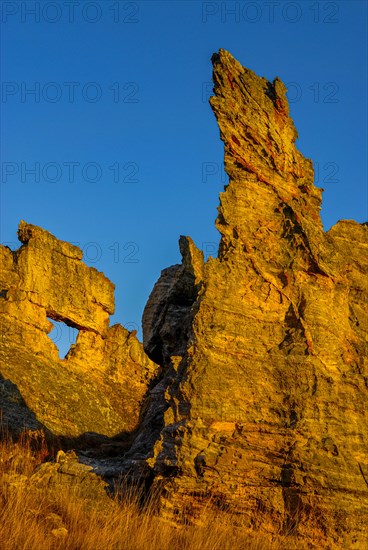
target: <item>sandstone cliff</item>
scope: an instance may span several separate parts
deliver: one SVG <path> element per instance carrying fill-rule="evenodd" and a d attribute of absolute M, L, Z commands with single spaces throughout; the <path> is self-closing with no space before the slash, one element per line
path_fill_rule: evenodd
<path fill-rule="evenodd" d="M 351 221 L 341 221 L 325 234 L 320 219 L 321 190 L 314 186 L 312 161 L 305 159 L 295 146 L 297 134 L 289 114 L 285 85 L 277 78 L 271 83 L 241 66 L 228 52 L 221 50 L 213 56 L 214 95 L 210 100 L 225 148 L 225 167 L 230 180 L 222 195 L 216 225 L 222 236 L 218 256 L 205 262 L 191 240 L 182 238 L 183 264 L 164 270 L 150 297 L 143 317 L 144 345 L 149 355 L 163 364 L 167 373 L 162 396 L 163 426 L 148 463 L 154 469 L 155 483 L 165 487 L 167 511 L 188 507 L 193 515 L 208 496 L 226 509 L 254 518 L 270 529 L 282 524 L 284 530 L 296 529 L 308 539 L 335 541 L 344 548 L 363 548 L 367 540 L 366 526 L 368 517 L 367 362 L 367 226 Z"/>
<path fill-rule="evenodd" d="M 109 326 L 109 317 L 114 311 L 114 286 L 102 273 L 83 264 L 81 249 L 59 240 L 43 229 L 21 222 L 18 233 L 22 246 L 15 252 L 1 246 L 1 282 L 0 314 L 1 332 L 0 363 L 0 405 L 3 410 L 3 420 L 11 431 L 20 431 L 23 427 L 34 428 L 42 426 L 55 435 L 75 437 L 88 432 L 111 436 L 133 430 L 138 426 L 141 405 L 149 384 L 158 371 L 158 366 L 149 360 L 135 336 L 120 325 Z M 57 348 L 48 335 L 54 325 L 47 318 L 63 322 L 79 330 L 78 338 L 64 360 L 60 360 Z"/>
<path fill-rule="evenodd" d="M 1 248 L 3 271 L 1 283 L 2 330 L 1 371 L 8 418 L 14 419 L 20 409 L 28 411 L 27 422 L 38 422 L 56 434 L 78 435 L 90 430 L 101 434 L 134 433 L 133 445 L 116 460 L 88 460 L 100 473 L 129 472 L 162 489 L 161 513 L 174 518 L 184 512 L 194 519 L 208 503 L 235 514 L 239 521 L 270 531 L 296 532 L 313 548 L 366 548 L 368 515 L 367 370 L 367 225 L 342 220 L 325 234 L 320 218 L 321 190 L 313 185 L 313 164 L 296 149 L 297 132 L 290 117 L 285 87 L 279 79 L 270 82 L 240 65 L 228 52 L 221 50 L 213 56 L 214 96 L 210 99 L 225 147 L 225 167 L 230 181 L 221 195 L 216 225 L 222 236 L 217 257 L 204 262 L 203 255 L 188 236 L 179 238 L 183 263 L 164 269 L 149 298 L 143 317 L 144 347 L 120 325 L 109 328 L 108 317 L 113 311 L 113 286 L 102 274 L 82 264 L 80 249 L 57 240 L 42 229 L 21 222 L 19 233 L 23 246 L 16 252 Z M 51 328 L 47 316 L 80 329 L 77 342 L 63 361 L 47 335 Z"/>

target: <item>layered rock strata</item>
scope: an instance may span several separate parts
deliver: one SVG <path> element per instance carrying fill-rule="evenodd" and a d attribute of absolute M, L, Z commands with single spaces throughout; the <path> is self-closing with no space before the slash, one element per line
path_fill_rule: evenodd
<path fill-rule="evenodd" d="M 285 86 L 277 77 L 272 83 L 240 65 L 228 52 L 221 50 L 213 56 L 214 95 L 210 100 L 225 148 L 225 167 L 230 181 L 221 195 L 216 225 L 222 236 L 217 257 L 206 260 L 189 237 L 180 237 L 181 264 L 164 269 L 149 298 L 143 317 L 144 347 L 119 324 L 109 328 L 109 315 L 113 313 L 113 286 L 102 273 L 84 266 L 80 249 L 58 240 L 42 229 L 21 222 L 18 234 L 23 245 L 16 253 L 2 246 L 1 298 L 0 405 L 12 425 L 22 420 L 34 429 L 43 427 L 57 434 L 77 436 L 90 431 L 108 436 L 129 432 L 129 444 L 105 442 L 97 454 L 85 452 L 82 459 L 108 478 L 123 472 L 161 489 L 161 513 L 173 519 L 181 515 L 195 519 L 209 503 L 233 514 L 234 521 L 273 532 L 297 533 L 310 548 L 366 548 L 368 519 L 367 366 L 368 319 L 367 312 L 368 226 L 351 221 L 341 221 L 325 233 L 320 218 L 321 190 L 313 185 L 313 164 L 296 149 L 297 132 L 290 117 Z M 52 327 L 49 318 L 80 329 L 77 341 L 63 361 L 48 335 Z M 103 456 L 104 451 L 121 456 L 111 459 Z"/>
<path fill-rule="evenodd" d="M 110 436 L 133 431 L 139 423 L 141 405 L 150 382 L 157 374 L 159 367 L 148 359 L 135 335 L 119 325 L 109 326 L 109 317 L 114 311 L 114 286 L 103 274 L 83 263 L 81 250 L 77 247 L 57 239 L 41 228 L 21 222 L 18 233 L 22 245 L 15 253 L 6 247 L 0 246 L 1 266 L 0 321 L 1 325 L 0 374 L 2 381 L 0 395 L 4 418 L 10 429 L 20 431 L 22 427 L 37 428 L 41 426 L 55 435 L 75 437 L 88 432 Z M 77 340 L 63 360 L 59 358 L 58 349 L 48 335 L 54 326 L 49 319 L 61 321 L 79 330 Z"/>
<path fill-rule="evenodd" d="M 314 186 L 313 164 L 296 149 L 297 132 L 290 117 L 285 86 L 277 77 L 272 83 L 240 65 L 228 52 L 221 50 L 213 56 L 214 95 L 210 100 L 225 148 L 225 168 L 230 180 L 221 196 L 216 225 L 222 235 L 218 255 L 204 263 L 199 250 L 187 238 L 182 265 L 164 270 L 150 297 L 143 317 L 144 343 L 147 354 L 163 363 L 167 376 L 161 395 L 162 430 L 147 461 L 153 470 L 156 484 L 164 488 L 164 504 L 169 514 L 188 509 L 193 517 L 206 499 L 271 529 L 295 530 L 307 538 L 335 542 L 345 548 L 363 548 L 367 540 L 368 499 L 367 378 L 367 226 L 351 221 L 341 221 L 325 234 L 320 218 L 321 190 Z"/>

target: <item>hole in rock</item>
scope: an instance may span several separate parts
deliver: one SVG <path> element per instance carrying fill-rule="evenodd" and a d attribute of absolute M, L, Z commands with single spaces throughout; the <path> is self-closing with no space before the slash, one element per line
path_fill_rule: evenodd
<path fill-rule="evenodd" d="M 65 323 L 60 321 L 56 321 L 48 317 L 48 320 L 55 326 L 48 335 L 49 337 L 57 347 L 59 351 L 59 358 L 64 359 L 68 353 L 72 345 L 75 344 L 79 331 L 76 327 L 69 326 Z"/>

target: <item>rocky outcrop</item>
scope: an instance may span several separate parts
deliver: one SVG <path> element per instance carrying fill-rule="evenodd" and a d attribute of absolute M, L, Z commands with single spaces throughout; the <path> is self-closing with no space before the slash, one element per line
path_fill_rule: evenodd
<path fill-rule="evenodd" d="M 313 164 L 296 149 L 297 132 L 290 117 L 285 86 L 277 77 L 272 83 L 241 66 L 228 52 L 221 50 L 213 56 L 214 95 L 210 100 L 225 148 L 225 167 L 230 181 L 221 195 L 216 225 L 222 236 L 217 257 L 206 260 L 189 237 L 180 237 L 181 264 L 164 269 L 149 298 L 143 317 L 144 347 L 119 324 L 109 328 L 109 315 L 113 313 L 113 286 L 102 274 L 82 264 L 80 249 L 56 239 L 44 230 L 21 222 L 19 233 L 23 246 L 15 253 L 2 246 L 0 405 L 13 425 L 20 417 L 34 429 L 44 427 L 57 434 L 76 436 L 91 431 L 109 436 L 124 432 L 132 436 L 123 442 L 105 440 L 99 449 L 81 452 L 82 460 L 111 481 L 118 471 L 161 490 L 161 514 L 172 517 L 196 518 L 208 504 L 233 514 L 233 521 L 270 532 L 295 533 L 310 548 L 366 548 L 368 519 L 367 364 L 368 318 L 365 306 L 368 296 L 368 225 L 342 220 L 325 234 L 320 218 L 321 190 L 313 185 Z M 61 320 L 80 330 L 77 341 L 63 361 L 58 358 L 57 349 L 48 336 L 52 324 L 47 319 Z M 64 472 L 64 454 L 60 462 L 50 467 L 55 475 Z M 82 478 L 87 470 L 78 468 L 73 454 L 71 466 Z"/>
<path fill-rule="evenodd" d="M 241 66 L 228 52 L 221 50 L 213 56 L 214 95 L 210 100 L 225 148 L 225 167 L 230 179 L 222 195 L 216 225 L 222 236 L 218 256 L 204 263 L 192 240 L 181 238 L 181 244 L 186 242 L 182 265 L 164 270 L 150 297 L 143 317 L 144 343 L 147 353 L 164 364 L 166 384 L 161 382 L 161 432 L 147 461 L 153 470 L 156 484 L 164 488 L 164 504 L 169 514 L 187 508 L 193 516 L 207 498 L 224 508 L 258 521 L 269 529 L 295 530 L 308 539 L 351 548 L 363 548 L 367 540 L 368 489 L 367 394 L 367 314 L 363 305 L 367 300 L 367 226 L 351 221 L 340 222 L 325 234 L 320 218 L 321 190 L 314 186 L 312 161 L 304 158 L 294 145 L 298 135 L 289 114 L 285 85 L 277 78 L 271 83 Z"/>
<path fill-rule="evenodd" d="M 109 317 L 114 311 L 114 286 L 103 274 L 83 264 L 81 250 L 75 246 L 58 240 L 42 228 L 20 222 L 18 235 L 23 245 L 15 253 L 5 246 L 0 248 L 2 269 L 1 276 L 0 321 L 1 325 L 0 372 L 2 379 L 0 389 L 0 405 L 3 410 L 3 419 L 11 430 L 21 431 L 23 421 L 25 426 L 34 429 L 42 426 L 53 434 L 74 437 L 89 432 L 110 436 L 133 431 L 139 423 L 141 405 L 150 382 L 158 372 L 158 366 L 148 359 L 135 335 L 119 325 L 109 326 Z M 48 335 L 54 325 L 47 318 L 63 322 L 79 330 L 78 338 L 64 360 L 60 359 L 57 348 Z"/>

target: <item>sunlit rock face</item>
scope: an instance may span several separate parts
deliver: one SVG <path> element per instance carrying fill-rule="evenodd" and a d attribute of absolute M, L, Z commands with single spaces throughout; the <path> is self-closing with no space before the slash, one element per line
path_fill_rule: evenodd
<path fill-rule="evenodd" d="M 366 541 L 368 483 L 367 430 L 367 291 L 367 226 L 351 221 L 341 221 L 325 234 L 320 218 L 321 190 L 314 186 L 312 161 L 305 159 L 295 146 L 297 133 L 289 113 L 285 86 L 277 77 L 272 83 L 243 67 L 228 52 L 221 50 L 213 56 L 214 95 L 210 100 L 225 148 L 225 167 L 230 181 L 221 195 L 216 225 L 222 236 L 218 256 L 205 262 L 190 238 L 181 238 L 182 264 L 164 270 L 150 297 L 143 317 L 144 345 L 151 358 L 162 363 L 166 376 L 152 399 L 155 404 L 149 409 L 152 419 L 159 410 L 163 421 L 147 462 L 155 474 L 155 483 L 165 488 L 164 508 L 169 514 L 187 508 L 194 516 L 206 497 L 211 496 L 214 503 L 253 519 L 270 529 L 296 530 L 308 540 L 349 548 L 363 548 Z"/>
<path fill-rule="evenodd" d="M 270 82 L 240 65 L 228 52 L 221 50 L 213 56 L 214 95 L 210 100 L 225 148 L 225 166 L 230 181 L 221 195 L 216 226 L 221 234 L 218 257 L 205 260 L 190 237 L 180 237 L 181 264 L 164 269 L 149 298 L 143 316 L 144 349 L 134 335 L 119 325 L 109 326 L 109 317 L 114 311 L 113 285 L 103 274 L 83 264 L 81 249 L 57 239 L 41 228 L 21 222 L 19 229 L 20 249 L 15 252 L 1 246 L 0 307 L 0 410 L 12 430 L 43 428 L 57 435 L 76 437 L 89 432 L 106 436 L 130 434 L 116 459 L 93 459 L 93 467 L 111 477 L 125 473 L 162 489 L 161 513 L 172 518 L 184 513 L 194 519 L 208 503 L 234 514 L 232 519 L 264 530 L 299 534 L 306 548 L 366 548 L 368 519 L 367 364 L 368 319 L 367 314 L 367 225 L 342 220 L 325 234 L 320 219 L 321 190 L 313 185 L 313 165 L 295 147 L 297 133 L 290 117 L 285 87 L 279 79 Z M 49 335 L 53 324 L 48 320 L 61 321 L 79 330 L 78 338 L 63 361 Z"/>
<path fill-rule="evenodd" d="M 87 432 L 110 436 L 131 431 L 138 426 L 141 405 L 151 379 L 157 374 L 158 366 L 148 359 L 134 333 L 130 333 L 120 325 L 109 326 L 109 317 L 114 311 L 114 286 L 103 274 L 83 264 L 81 250 L 77 247 L 59 240 L 41 228 L 21 222 L 18 233 L 22 245 L 15 253 L 6 247 L 1 247 L 1 274 L 0 321 L 1 325 L 0 368 L 0 406 L 3 411 L 3 418 L 11 431 L 19 431 L 24 427 L 33 429 L 41 426 L 56 435 L 75 437 Z M 79 329 L 78 339 L 64 360 L 60 359 L 57 348 L 48 335 L 53 326 L 49 318 Z"/>

